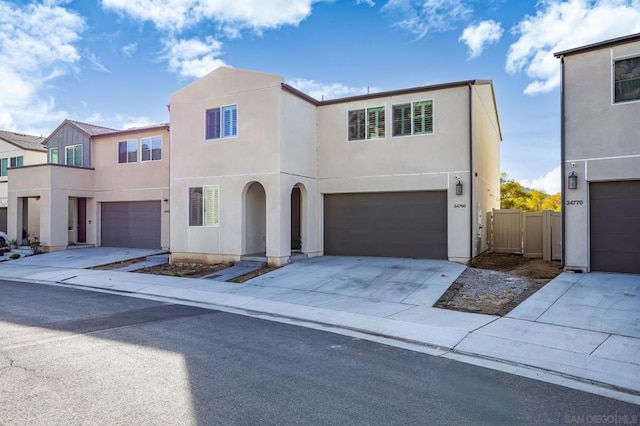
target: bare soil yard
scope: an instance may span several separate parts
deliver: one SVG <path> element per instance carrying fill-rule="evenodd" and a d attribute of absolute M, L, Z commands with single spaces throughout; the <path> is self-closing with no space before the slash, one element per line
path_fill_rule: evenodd
<path fill-rule="evenodd" d="M 544 261 L 540 259 L 529 259 L 520 255 L 493 253 L 489 253 L 480 256 L 470 262 L 469 266 L 433 306 L 447 309 L 486 314 L 504 316 L 528 297 L 544 286 L 548 282 L 561 273 L 559 261 Z"/>

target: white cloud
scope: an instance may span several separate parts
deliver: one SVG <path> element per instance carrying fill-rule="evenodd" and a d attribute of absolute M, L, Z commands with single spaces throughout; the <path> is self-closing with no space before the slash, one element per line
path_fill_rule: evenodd
<path fill-rule="evenodd" d="M 102 6 L 106 8 L 140 21 L 150 21 L 159 29 L 175 33 L 205 21 L 215 22 L 223 28 L 228 26 L 241 29 L 248 28 L 258 31 L 275 28 L 285 25 L 297 25 L 311 14 L 312 5 L 320 0 L 236 0 L 232 1 L 220 0 L 102 0 Z"/>
<path fill-rule="evenodd" d="M 92 68 L 93 69 L 97 71 L 105 72 L 109 73 L 110 72 L 102 63 L 99 57 L 93 53 L 89 52 L 86 56 Z"/>
<path fill-rule="evenodd" d="M 211 36 L 207 36 L 204 41 L 197 38 L 187 39 L 181 39 L 169 38 L 164 41 L 165 47 L 163 58 L 167 60 L 169 65 L 169 70 L 176 73 L 183 78 L 201 77 L 215 69 L 226 64 L 219 57 L 222 53 L 222 44 Z"/>
<path fill-rule="evenodd" d="M 326 84 L 307 79 L 300 78 L 296 78 L 287 82 L 290 85 L 316 99 L 321 100 L 325 100 L 360 95 L 364 95 L 378 91 L 376 88 L 358 87 L 349 87 L 339 83 L 334 83 Z"/>
<path fill-rule="evenodd" d="M 511 30 L 519 39 L 510 46 L 505 69 L 512 74 L 524 71 L 533 81 L 527 87 L 524 93 L 532 95 L 548 92 L 560 85 L 560 64 L 552 53 L 633 33 L 640 32 L 640 0 L 541 0 L 538 4 L 538 10 L 534 16 L 527 16 Z"/>
<path fill-rule="evenodd" d="M 114 116 L 106 117 L 99 113 L 95 113 L 81 119 L 80 121 L 94 124 L 116 129 L 128 129 L 147 126 L 155 124 L 160 124 L 146 116 L 141 116 L 137 117 L 124 114 L 115 114 Z"/>
<path fill-rule="evenodd" d="M 451 29 L 458 22 L 466 20 L 471 16 L 472 10 L 461 0 L 389 0 L 382 9 L 389 12 L 396 12 L 403 16 L 403 19 L 397 22 L 395 26 L 414 34 L 419 38 L 424 37 L 429 31 L 445 31 Z"/>
<path fill-rule="evenodd" d="M 133 55 L 136 51 L 138 46 L 137 43 L 133 42 L 126 45 L 121 48 L 122 53 L 125 57 L 129 57 Z"/>
<path fill-rule="evenodd" d="M 547 173 L 543 176 L 536 178 L 532 180 L 521 180 L 520 182 L 523 186 L 528 188 L 540 190 L 548 194 L 552 195 L 561 192 L 561 168 L 562 167 L 558 166 Z"/>
<path fill-rule="evenodd" d="M 371 7 L 375 6 L 375 2 L 372 0 L 355 0 L 354 4 L 357 5 L 361 4 L 365 4 Z"/>
<path fill-rule="evenodd" d="M 0 0 L 0 74 L 2 78 L 0 86 L 0 125 L 6 130 L 16 130 L 38 134 L 44 124 L 58 119 L 63 112 L 54 112 L 54 99 L 39 98 L 37 94 L 44 88 L 47 82 L 63 74 L 75 71 L 75 65 L 81 58 L 75 46 L 85 28 L 85 23 L 82 17 L 59 6 L 64 1 L 47 1 L 43 4 L 35 3 L 20 5 Z"/>
<path fill-rule="evenodd" d="M 503 29 L 501 23 L 498 23 L 492 20 L 487 20 L 474 25 L 468 26 L 463 32 L 458 41 L 463 41 L 469 48 L 470 52 L 469 54 L 470 58 L 475 58 L 480 56 L 486 45 L 492 44 L 499 41 L 503 34 Z"/>

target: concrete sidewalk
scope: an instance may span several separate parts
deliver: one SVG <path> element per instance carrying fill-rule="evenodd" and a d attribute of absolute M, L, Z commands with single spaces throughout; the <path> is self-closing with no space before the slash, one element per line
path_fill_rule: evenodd
<path fill-rule="evenodd" d="M 599 307 L 598 286 L 601 281 L 611 278 L 611 274 L 562 274 L 504 318 L 432 308 L 433 304 L 466 267 L 458 264 L 444 261 L 398 259 L 344 258 L 326 256 L 295 263 L 242 284 L 111 271 L 102 271 L 54 266 L 35 265 L 30 262 L 6 262 L 0 265 L 0 277 L 118 292 L 140 297 L 192 304 L 233 312 L 289 322 L 367 338 L 380 338 L 390 344 L 420 349 L 424 352 L 541 379 L 635 403 L 640 405 L 640 296 L 640 278 L 635 276 L 606 285 L 607 292 L 619 294 L 616 309 Z M 588 320 L 594 312 L 603 314 L 594 324 Z M 575 300 L 586 300 L 586 304 L 576 305 Z"/>

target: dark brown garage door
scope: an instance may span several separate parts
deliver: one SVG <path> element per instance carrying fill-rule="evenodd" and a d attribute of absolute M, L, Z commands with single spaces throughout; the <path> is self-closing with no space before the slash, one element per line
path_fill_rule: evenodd
<path fill-rule="evenodd" d="M 619 182 L 602 182 L 590 184 L 590 270 L 595 271 L 635 273 L 640 273 L 640 181 L 623 181 Z"/>
<path fill-rule="evenodd" d="M 447 259 L 447 197 L 445 191 L 428 192 L 364 193 L 340 194 L 328 194 L 324 196 L 324 253 L 328 255 L 372 256 Z"/>
<path fill-rule="evenodd" d="M 101 245 L 111 247 L 152 248 L 161 248 L 161 208 L 160 201 L 137 201 L 135 202 L 110 202 L 101 204 Z"/>
<path fill-rule="evenodd" d="M 7 231 L 7 208 L 0 208 L 0 231 L 6 233 Z"/>

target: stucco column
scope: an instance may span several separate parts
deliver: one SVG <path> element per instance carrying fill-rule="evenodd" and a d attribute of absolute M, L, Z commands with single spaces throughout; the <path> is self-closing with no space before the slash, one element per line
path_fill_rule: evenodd
<path fill-rule="evenodd" d="M 282 182 L 278 181 L 277 185 L 270 185 L 266 192 L 267 209 L 266 252 L 268 260 L 268 264 L 272 266 L 281 266 L 289 263 L 290 251 L 290 235 L 291 229 L 290 220 L 290 193 L 283 190 Z"/>

